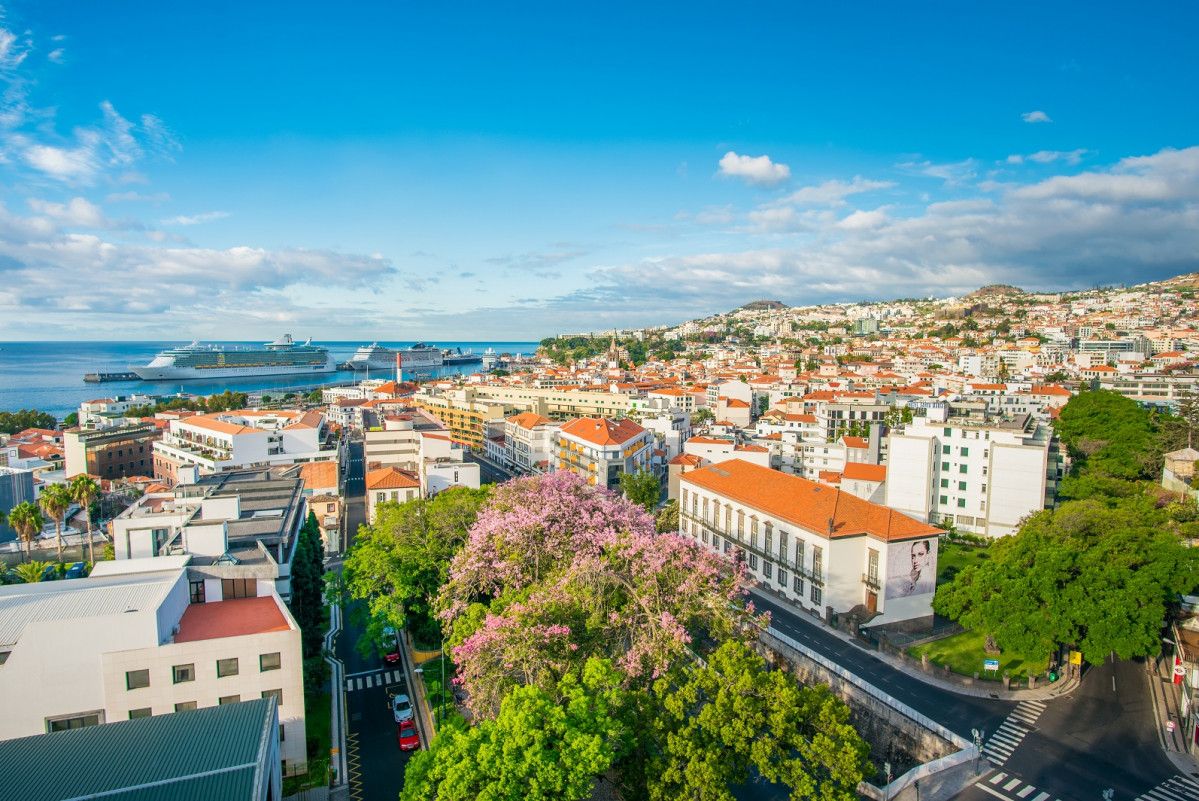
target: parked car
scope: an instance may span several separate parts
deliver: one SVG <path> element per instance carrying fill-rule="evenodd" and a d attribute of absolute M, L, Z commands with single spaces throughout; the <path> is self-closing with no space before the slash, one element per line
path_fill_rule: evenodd
<path fill-rule="evenodd" d="M 410 718 L 399 723 L 399 730 L 398 735 L 400 748 L 404 751 L 408 751 L 417 750 L 420 746 L 419 736 L 416 729 L 414 720 Z"/>
<path fill-rule="evenodd" d="M 66 570 L 65 577 L 67 579 L 72 579 L 86 577 L 88 574 L 87 566 L 85 562 L 75 562 Z"/>
<path fill-rule="evenodd" d="M 55 562 L 54 564 L 49 564 L 44 568 L 41 579 L 42 582 L 56 580 L 58 577 L 58 566 Z"/>
<path fill-rule="evenodd" d="M 399 646 L 399 639 L 395 629 L 388 627 L 383 630 L 383 636 L 385 649 L 384 656 L 385 663 L 390 665 L 398 663 L 400 659 Z"/>
<path fill-rule="evenodd" d="M 413 708 L 410 700 L 407 695 L 401 694 L 393 698 L 392 705 L 395 722 L 400 723 L 412 719 L 414 714 Z"/>

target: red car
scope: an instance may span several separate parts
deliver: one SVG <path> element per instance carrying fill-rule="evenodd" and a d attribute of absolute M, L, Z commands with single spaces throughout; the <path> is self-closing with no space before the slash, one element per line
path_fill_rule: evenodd
<path fill-rule="evenodd" d="M 410 751 L 419 749 L 420 745 L 419 736 L 415 727 L 414 720 L 410 719 L 400 722 L 398 734 L 400 748 L 404 751 Z"/>

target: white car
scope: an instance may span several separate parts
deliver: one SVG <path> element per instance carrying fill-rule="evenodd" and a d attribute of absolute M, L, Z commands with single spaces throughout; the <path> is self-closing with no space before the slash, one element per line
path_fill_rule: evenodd
<path fill-rule="evenodd" d="M 394 697 L 392 703 L 394 718 L 397 723 L 412 719 L 414 714 L 413 708 L 410 700 L 407 695 L 401 694 Z"/>

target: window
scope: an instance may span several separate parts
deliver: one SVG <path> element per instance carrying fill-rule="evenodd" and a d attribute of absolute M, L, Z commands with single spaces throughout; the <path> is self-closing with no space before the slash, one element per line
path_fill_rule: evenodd
<path fill-rule="evenodd" d="M 231 695 L 229 696 L 225 696 L 219 697 L 218 701 L 218 705 L 222 705 L 238 703 L 240 702 L 240 695 Z"/>
<path fill-rule="evenodd" d="M 257 592 L 256 579 L 222 579 L 222 600 L 228 600 L 240 598 L 251 598 L 257 596 Z"/>
<path fill-rule="evenodd" d="M 777 572 L 777 583 L 781 586 L 785 587 L 787 582 L 787 571 L 781 568 Z"/>
<path fill-rule="evenodd" d="M 280 742 L 285 741 L 285 728 L 284 724 L 279 724 L 279 738 Z"/>
<path fill-rule="evenodd" d="M 773 563 L 768 561 L 764 561 L 762 571 L 763 575 L 768 579 L 772 577 L 773 569 Z"/>
<path fill-rule="evenodd" d="M 948 437 L 951 436 L 951 429 L 949 428 L 944 428 L 944 436 Z"/>
<path fill-rule="evenodd" d="M 802 597 L 804 590 L 804 581 L 800 574 L 796 573 L 793 578 L 793 591 L 800 597 Z"/>
<path fill-rule="evenodd" d="M 958 481 L 958 487 L 959 491 L 967 491 L 967 482 L 963 481 Z"/>
<path fill-rule="evenodd" d="M 198 704 L 194 701 L 189 701 L 187 702 L 180 702 L 175 704 L 174 707 L 175 712 L 195 710 Z"/>
<path fill-rule="evenodd" d="M 150 685 L 149 669 L 141 669 L 143 670 L 126 671 L 126 678 L 127 690 L 132 690 L 149 687 Z"/>
<path fill-rule="evenodd" d="M 377 492 L 377 496 L 376 501 L 380 503 L 387 501 L 386 492 Z"/>
<path fill-rule="evenodd" d="M 805 565 L 805 544 L 803 540 L 797 540 L 795 547 L 795 566 L 797 570 L 803 570 Z"/>
<path fill-rule="evenodd" d="M 987 486 L 986 484 L 982 484 L 981 486 L 981 490 L 984 494 L 987 490 Z"/>
<path fill-rule="evenodd" d="M 950 481 L 946 478 L 942 478 L 940 481 L 940 487 L 943 488 L 948 488 L 949 482 Z"/>
<path fill-rule="evenodd" d="M 726 540 L 723 543 L 723 552 L 727 554 L 729 552 L 731 545 L 730 541 Z"/>
<path fill-rule="evenodd" d="M 282 689 L 274 689 L 272 690 L 268 690 L 262 691 L 261 696 L 263 698 L 268 698 L 272 697 L 276 699 L 277 705 L 282 705 L 283 702 Z"/>
<path fill-rule="evenodd" d="M 966 457 L 968 456 L 968 448 L 964 446 L 960 448 L 961 456 Z"/>
<path fill-rule="evenodd" d="M 961 498 L 957 499 L 957 506 L 960 508 L 964 508 L 966 504 L 966 499 L 964 498 Z"/>
<path fill-rule="evenodd" d="M 873 582 L 877 583 L 878 579 L 878 574 L 879 552 L 874 549 L 868 549 L 868 559 L 867 572 L 869 579 Z"/>
<path fill-rule="evenodd" d="M 173 667 L 173 683 L 176 684 L 194 681 L 195 679 L 194 662 L 193 664 L 179 665 Z"/>
<path fill-rule="evenodd" d="M 46 720 L 48 733 L 63 731 L 98 725 L 101 723 L 101 712 L 92 713 Z"/>
<path fill-rule="evenodd" d="M 238 675 L 239 671 L 238 658 L 217 659 L 217 677 L 219 678 Z"/>
<path fill-rule="evenodd" d="M 737 516 L 737 539 L 744 542 L 744 514 L 742 511 L 738 511 Z"/>
<path fill-rule="evenodd" d="M 781 531 L 779 533 L 779 559 L 785 563 L 788 545 L 788 536 L 787 532 Z"/>
<path fill-rule="evenodd" d="M 152 708 L 141 708 L 139 709 L 134 709 L 129 711 L 128 716 L 130 720 L 141 718 L 147 718 L 152 716 Z"/>
<path fill-rule="evenodd" d="M 819 605 L 822 600 L 822 592 L 820 588 L 813 583 L 810 593 L 810 600 L 815 604 Z"/>
<path fill-rule="evenodd" d="M 821 547 L 815 546 L 813 548 L 812 572 L 814 577 L 818 578 L 822 576 L 823 570 L 822 564 L 823 550 Z"/>
<path fill-rule="evenodd" d="M 757 570 L 758 564 L 758 557 L 754 554 L 750 552 L 748 559 L 748 563 L 751 570 Z"/>
<path fill-rule="evenodd" d="M 950 463 L 946 461 L 941 463 L 941 469 L 944 471 L 948 471 L 950 468 Z"/>
<path fill-rule="evenodd" d="M 940 504 L 944 505 L 948 503 L 948 497 L 944 495 L 942 495 L 939 499 Z"/>
<path fill-rule="evenodd" d="M 188 601 L 192 604 L 200 604 L 205 603 L 205 597 L 204 580 L 194 581 L 189 582 L 190 600 Z"/>
<path fill-rule="evenodd" d="M 707 544 L 709 541 L 709 535 L 707 529 L 703 528 L 701 531 L 701 535 L 703 543 Z"/>
<path fill-rule="evenodd" d="M 764 550 L 768 553 L 772 551 L 772 534 L 768 529 L 765 534 Z"/>

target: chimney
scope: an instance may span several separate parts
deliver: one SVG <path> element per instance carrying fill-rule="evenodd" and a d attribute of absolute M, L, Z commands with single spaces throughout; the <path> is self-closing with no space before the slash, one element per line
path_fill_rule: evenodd
<path fill-rule="evenodd" d="M 827 532 L 830 537 L 834 532 L 835 527 L 834 524 L 834 519 L 830 517 L 827 522 Z"/>

